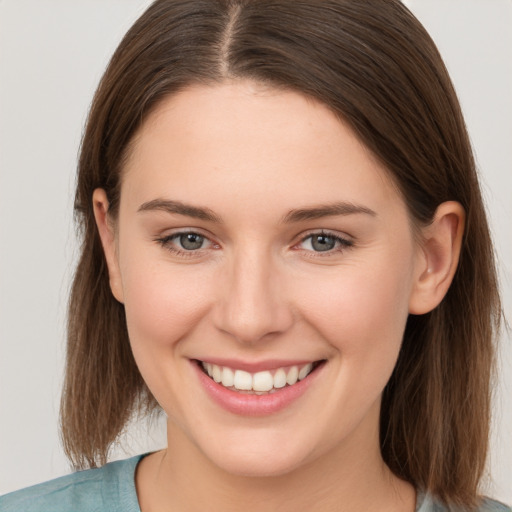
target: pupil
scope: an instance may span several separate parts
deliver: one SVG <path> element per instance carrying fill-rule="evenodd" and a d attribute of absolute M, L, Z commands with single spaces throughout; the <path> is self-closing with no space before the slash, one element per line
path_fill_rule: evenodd
<path fill-rule="evenodd" d="M 204 238 L 200 235 L 193 233 L 188 233 L 180 235 L 180 243 L 183 248 L 187 250 L 193 250 L 201 248 Z"/>
<path fill-rule="evenodd" d="M 324 235 L 318 235 L 313 237 L 312 244 L 313 248 L 317 251 L 327 251 L 333 249 L 335 245 L 335 241 L 332 237 Z"/>

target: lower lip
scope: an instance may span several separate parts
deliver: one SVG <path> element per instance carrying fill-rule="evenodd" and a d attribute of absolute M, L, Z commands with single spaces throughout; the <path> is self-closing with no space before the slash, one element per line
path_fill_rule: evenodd
<path fill-rule="evenodd" d="M 263 416 L 275 413 L 288 407 L 296 400 L 303 395 L 314 382 L 325 365 L 324 362 L 320 365 L 304 379 L 291 386 L 286 386 L 272 393 L 260 395 L 253 394 L 239 393 L 223 386 L 217 383 L 203 372 L 196 361 L 191 361 L 202 386 L 210 397 L 219 405 L 226 410 L 237 415 L 248 416 Z"/>

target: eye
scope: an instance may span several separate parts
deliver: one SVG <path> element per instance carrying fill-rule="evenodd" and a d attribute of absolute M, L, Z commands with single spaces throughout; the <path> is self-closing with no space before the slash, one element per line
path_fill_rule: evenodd
<path fill-rule="evenodd" d="M 315 252 L 336 252 L 352 246 L 352 242 L 341 237 L 330 233 L 321 232 L 310 234 L 303 238 L 299 245 L 303 249 Z"/>
<path fill-rule="evenodd" d="M 180 232 L 156 239 L 158 243 L 170 251 L 177 254 L 184 255 L 189 255 L 212 246 L 212 242 L 206 237 L 196 232 L 190 231 L 185 232 Z"/>
<path fill-rule="evenodd" d="M 204 237 L 196 233 L 183 233 L 175 236 L 175 237 L 183 249 L 188 250 L 196 250 L 202 248 L 205 241 Z"/>

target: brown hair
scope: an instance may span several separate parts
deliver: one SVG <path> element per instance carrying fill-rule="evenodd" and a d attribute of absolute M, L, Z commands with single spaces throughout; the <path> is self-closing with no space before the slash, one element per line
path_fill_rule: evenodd
<path fill-rule="evenodd" d="M 449 291 L 440 305 L 429 314 L 409 317 L 398 362 L 383 395 L 381 418 L 381 449 L 385 461 L 396 475 L 450 503 L 470 506 L 477 502 L 478 484 L 484 468 L 487 451 L 494 336 L 501 317 L 492 246 L 468 136 L 456 95 L 437 49 L 423 27 L 398 0 L 156 0 L 129 31 L 114 54 L 94 98 L 82 144 L 75 204 L 83 245 L 70 299 L 66 377 L 61 407 L 64 448 L 77 468 L 105 463 L 109 448 L 135 410 L 153 411 L 157 405 L 143 381 L 131 354 L 123 308 L 114 298 L 109 287 L 108 273 L 93 215 L 91 195 L 96 187 L 104 188 L 110 201 L 110 214 L 115 218 L 119 202 L 120 174 L 133 137 L 151 111 L 165 97 L 192 83 L 213 84 L 229 78 L 246 78 L 299 91 L 324 103 L 345 120 L 389 171 L 403 195 L 415 225 L 429 224 L 438 205 L 447 200 L 460 201 L 468 218 L 459 266 Z"/>

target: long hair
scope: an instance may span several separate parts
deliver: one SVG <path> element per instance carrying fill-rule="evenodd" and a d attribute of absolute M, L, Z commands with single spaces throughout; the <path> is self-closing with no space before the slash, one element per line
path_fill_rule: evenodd
<path fill-rule="evenodd" d="M 95 95 L 81 146 L 75 209 L 83 245 L 69 304 L 67 367 L 61 410 L 62 434 L 66 453 L 77 468 L 106 463 L 109 449 L 135 410 L 148 412 L 158 407 L 143 381 L 131 353 L 123 306 L 114 299 L 109 287 L 108 272 L 93 214 L 92 195 L 94 188 L 104 188 L 110 201 L 110 215 L 116 219 L 123 165 L 135 133 L 163 99 L 192 84 L 217 84 L 229 79 L 250 79 L 273 86 L 293 90 L 321 101 L 349 125 L 364 144 L 386 168 L 406 201 L 412 222 L 419 226 L 429 224 L 439 203 L 455 199 L 463 205 L 467 219 L 459 265 L 452 284 L 441 304 L 429 314 L 409 317 L 397 365 L 383 395 L 380 427 L 381 449 L 384 460 L 396 475 L 450 503 L 469 506 L 477 502 L 478 484 L 484 468 L 487 454 L 494 341 L 500 318 L 500 306 L 492 245 L 470 144 L 457 97 L 439 53 L 425 29 L 398 0 L 156 0 L 128 32 L 114 54 Z"/>

